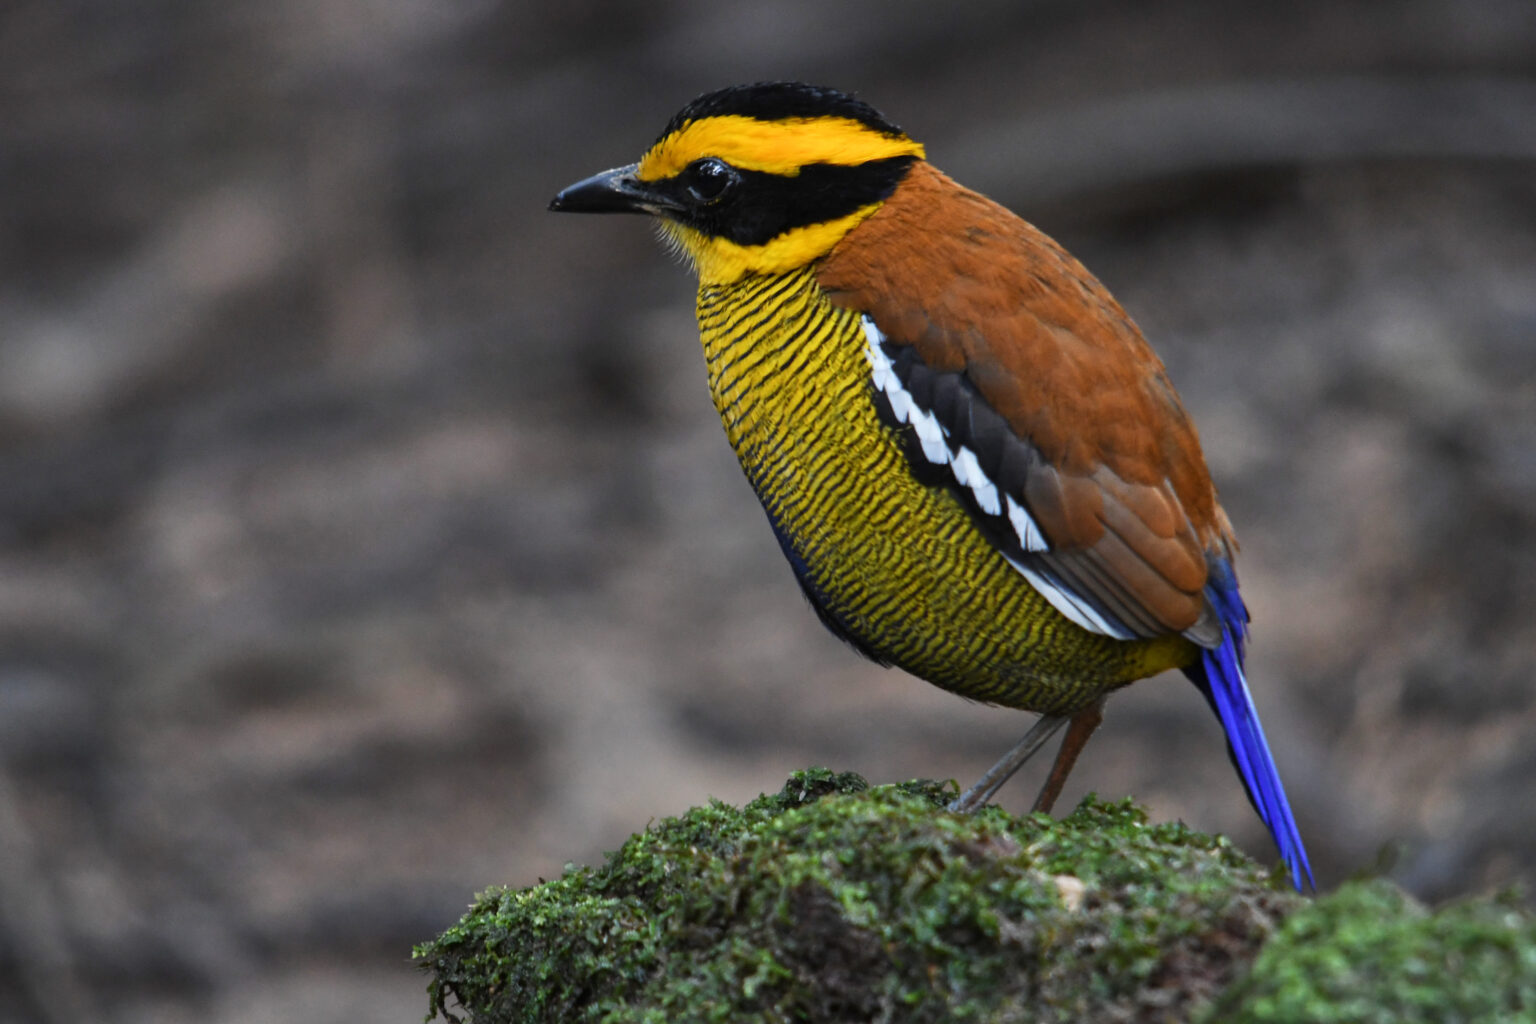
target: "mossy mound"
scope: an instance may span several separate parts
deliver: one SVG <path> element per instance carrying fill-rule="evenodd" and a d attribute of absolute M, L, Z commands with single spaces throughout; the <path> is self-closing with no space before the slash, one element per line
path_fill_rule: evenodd
<path fill-rule="evenodd" d="M 1335 893 L 1295 912 L 1262 950 L 1250 973 L 1219 1000 L 1208 1019 L 1224 1022 L 1338 1024 L 1398 1024 L 1404 1022 L 1488 1024 L 1536 1021 L 1536 919 L 1513 899 L 1460 903 L 1430 913 L 1388 882 L 1378 881 L 1348 884 Z"/>
<path fill-rule="evenodd" d="M 571 868 L 559 879 L 522 890 L 494 889 L 482 895 L 461 922 L 415 953 L 430 973 L 431 1013 L 481 1022 L 846 1021 L 1046 1021 L 1188 1019 L 1238 976 L 1287 914 L 1305 902 L 1226 843 L 1175 824 L 1150 826 L 1134 805 L 1087 800 L 1068 818 L 1016 817 L 992 807 L 970 817 L 946 813 L 950 788 L 926 782 L 870 787 L 860 777 L 813 770 L 795 774 L 778 795 L 761 797 L 740 810 L 715 802 L 637 833 L 599 868 Z"/>

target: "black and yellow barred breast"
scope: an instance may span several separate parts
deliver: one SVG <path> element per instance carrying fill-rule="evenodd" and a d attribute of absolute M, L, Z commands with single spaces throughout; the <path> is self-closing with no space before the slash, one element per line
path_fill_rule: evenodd
<path fill-rule="evenodd" d="M 1110 689 L 1186 661 L 1188 642 L 1177 636 L 1128 643 L 1085 630 L 1056 611 L 976 528 L 954 489 L 922 483 L 908 462 L 898 430 L 880 417 L 859 313 L 830 305 L 809 268 L 778 275 L 749 275 L 730 285 L 702 285 L 697 308 L 711 392 L 729 439 L 805 591 L 829 625 L 865 652 L 966 697 L 1058 715 L 1082 709 Z"/>

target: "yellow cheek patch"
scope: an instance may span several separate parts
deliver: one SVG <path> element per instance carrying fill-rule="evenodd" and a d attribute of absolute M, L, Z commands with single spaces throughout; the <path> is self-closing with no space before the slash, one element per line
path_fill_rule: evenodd
<path fill-rule="evenodd" d="M 658 181 L 677 175 L 692 162 L 706 156 L 717 157 L 738 168 L 789 176 L 796 176 L 802 166 L 815 163 L 849 166 L 901 156 L 925 157 L 924 146 L 907 138 L 884 135 L 853 119 L 829 117 L 764 121 L 738 115 L 724 115 L 693 121 L 659 141 L 640 160 L 637 176 L 642 181 Z"/>
<path fill-rule="evenodd" d="M 692 261 L 702 285 L 721 285 L 734 283 L 749 274 L 779 274 L 800 268 L 825 255 L 854 227 L 877 210 L 881 204 L 873 203 L 836 220 L 807 225 L 789 230 L 761 245 L 747 246 L 704 234 L 694 229 L 670 220 L 661 221 L 662 229 Z"/>

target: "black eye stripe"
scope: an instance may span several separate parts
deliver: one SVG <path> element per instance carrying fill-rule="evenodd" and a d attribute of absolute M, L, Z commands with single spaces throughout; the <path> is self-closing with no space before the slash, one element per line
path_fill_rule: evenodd
<path fill-rule="evenodd" d="M 840 218 L 888 197 L 917 158 L 903 155 L 856 165 L 813 164 L 802 167 L 795 177 L 737 168 L 715 158 L 701 158 L 662 186 L 684 207 L 670 216 L 708 235 L 724 238 L 739 245 L 760 245 L 791 229 Z M 716 195 L 694 191 L 703 182 L 699 174 L 713 175 L 722 169 L 727 172 L 725 186 Z M 712 160 L 720 167 L 704 172 L 702 166 Z"/>

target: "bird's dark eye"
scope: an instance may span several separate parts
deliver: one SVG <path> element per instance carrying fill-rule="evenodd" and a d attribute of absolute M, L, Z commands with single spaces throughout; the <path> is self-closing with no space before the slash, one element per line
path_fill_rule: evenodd
<path fill-rule="evenodd" d="M 698 160 L 689 165 L 683 173 L 684 183 L 690 195 L 699 202 L 709 204 L 718 201 L 740 178 L 735 169 L 720 159 L 711 157 Z"/>

